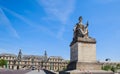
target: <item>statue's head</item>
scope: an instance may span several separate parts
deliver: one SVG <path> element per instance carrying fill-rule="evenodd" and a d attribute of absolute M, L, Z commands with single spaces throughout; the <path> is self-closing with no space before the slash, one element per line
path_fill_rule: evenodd
<path fill-rule="evenodd" d="M 79 23 L 82 23 L 82 16 L 80 16 L 78 20 L 79 20 Z"/>

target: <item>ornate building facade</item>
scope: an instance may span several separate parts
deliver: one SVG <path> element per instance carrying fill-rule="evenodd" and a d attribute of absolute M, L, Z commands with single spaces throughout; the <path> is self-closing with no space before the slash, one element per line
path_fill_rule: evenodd
<path fill-rule="evenodd" d="M 47 54 L 46 50 L 43 56 L 35 55 L 23 55 L 21 51 L 21 49 L 18 54 L 19 55 L 5 53 L 1 53 L 0 55 L 0 59 L 8 60 L 7 61 L 7 68 L 12 69 L 39 69 L 37 68 L 51 70 L 56 71 L 60 71 L 66 68 L 69 61 L 68 60 L 64 60 L 62 57 L 58 56 L 52 56 L 48 57 Z"/>

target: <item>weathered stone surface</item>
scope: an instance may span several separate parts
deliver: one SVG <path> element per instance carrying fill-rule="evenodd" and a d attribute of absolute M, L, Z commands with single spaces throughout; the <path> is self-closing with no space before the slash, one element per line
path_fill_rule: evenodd
<path fill-rule="evenodd" d="M 101 66 L 102 66 L 100 63 L 96 62 L 90 62 L 92 63 L 86 62 L 77 62 L 76 67 L 77 70 L 101 70 Z"/>
<path fill-rule="evenodd" d="M 70 44 L 71 47 L 74 43 L 79 42 L 87 43 L 91 43 L 95 44 L 96 42 L 97 41 L 93 38 L 89 37 L 88 38 L 76 37 L 78 38 L 74 39 L 73 40 Z"/>
<path fill-rule="evenodd" d="M 82 70 L 84 71 L 78 70 L 72 70 L 70 71 L 65 71 L 58 73 L 61 74 L 115 74 L 113 72 L 109 71 L 97 70 Z"/>
<path fill-rule="evenodd" d="M 73 61 L 74 62 L 70 62 L 68 65 L 67 69 L 70 70 L 101 70 L 102 63 L 96 62 L 81 62 Z"/>
<path fill-rule="evenodd" d="M 70 61 L 74 61 L 83 62 L 96 62 L 96 44 L 94 43 L 95 44 L 91 43 L 85 43 L 81 42 L 77 42 L 75 43 L 70 47 L 71 49 L 70 48 L 71 52 L 71 54 L 70 52 L 71 56 Z"/>

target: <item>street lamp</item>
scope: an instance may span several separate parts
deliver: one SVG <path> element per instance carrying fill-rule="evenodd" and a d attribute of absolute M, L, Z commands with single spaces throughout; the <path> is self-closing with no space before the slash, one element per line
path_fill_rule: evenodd
<path fill-rule="evenodd" d="M 58 63 L 58 72 L 59 70 L 59 61 Z"/>
<path fill-rule="evenodd" d="M 33 69 L 34 63 L 34 58 L 32 58 L 31 63 L 32 63 L 31 66 Z"/>

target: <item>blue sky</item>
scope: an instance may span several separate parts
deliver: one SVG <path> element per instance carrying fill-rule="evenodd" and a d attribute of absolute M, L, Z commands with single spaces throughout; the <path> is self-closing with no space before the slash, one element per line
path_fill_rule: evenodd
<path fill-rule="evenodd" d="M 17 54 L 20 48 L 22 49 L 23 54 L 29 54 L 42 55 L 44 54 L 44 50 L 46 50 L 48 54 L 48 56 L 61 56 L 66 59 L 69 59 L 70 55 L 70 49 L 69 45 L 72 40 L 73 34 L 73 29 L 74 25 L 78 22 L 78 18 L 79 16 L 83 16 L 83 23 L 85 24 L 88 19 L 89 23 L 89 35 L 97 40 L 97 60 L 103 60 L 106 58 L 111 58 L 111 60 L 116 61 L 120 61 L 120 1 L 118 0 L 0 0 L 0 53 L 4 52 Z"/>

